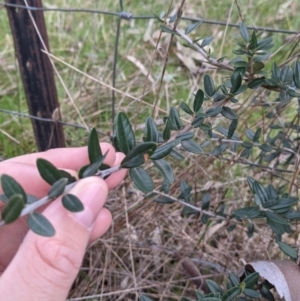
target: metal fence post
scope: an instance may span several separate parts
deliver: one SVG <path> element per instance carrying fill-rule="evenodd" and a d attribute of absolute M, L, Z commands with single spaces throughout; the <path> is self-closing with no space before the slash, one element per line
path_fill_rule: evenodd
<path fill-rule="evenodd" d="M 27 9 L 6 6 L 15 47 L 16 54 L 18 61 L 27 101 L 29 111 L 31 115 L 46 118 L 60 119 L 59 106 L 52 65 L 47 55 L 41 52 L 43 48 L 42 44 L 35 29 Z M 65 143 L 62 125 L 56 122 L 50 123 L 31 119 L 32 123 L 38 151 L 43 151 L 51 148 L 64 147 Z M 44 42 L 49 51 L 49 45 L 43 11 L 33 11 L 31 12 Z M 27 0 L 29 6 L 42 8 L 42 0 Z M 20 0 L 6 0 L 6 4 L 13 4 L 24 5 L 24 1 Z"/>

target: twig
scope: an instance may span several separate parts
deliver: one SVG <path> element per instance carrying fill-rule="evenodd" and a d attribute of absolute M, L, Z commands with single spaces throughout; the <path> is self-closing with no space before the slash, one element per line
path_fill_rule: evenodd
<path fill-rule="evenodd" d="M 26 215 L 32 212 L 42 206 L 54 200 L 52 199 L 51 199 L 47 196 L 46 196 L 31 204 L 26 206 L 22 211 L 19 217 L 25 216 Z M 96 173 L 95 176 L 100 176 L 98 177 L 104 178 L 111 174 L 120 170 L 121 168 L 121 166 L 119 165 Z M 75 186 L 78 181 L 71 183 L 66 186 L 64 191 L 63 194 L 67 193 Z M 1 227 L 5 225 L 5 221 L 0 221 L 0 227 Z"/>

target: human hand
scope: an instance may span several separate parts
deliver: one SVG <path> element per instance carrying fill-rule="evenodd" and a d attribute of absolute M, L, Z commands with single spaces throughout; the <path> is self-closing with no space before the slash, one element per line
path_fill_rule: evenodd
<path fill-rule="evenodd" d="M 54 237 L 42 237 L 28 230 L 25 217 L 20 218 L 13 223 L 0 228 L 0 275 L 3 271 L 0 280 L 0 291 L 1 301 L 52 300 L 65 300 L 73 282 L 80 268 L 87 245 L 103 235 L 109 228 L 112 218 L 110 212 L 103 206 L 107 197 L 108 190 L 117 186 L 124 178 L 127 170 L 121 170 L 112 174 L 105 181 L 98 177 L 91 177 L 80 180 L 69 192 L 75 195 L 81 200 L 85 207 L 84 211 L 77 213 L 71 213 L 62 206 L 60 197 L 42 208 L 42 213 L 54 226 L 56 233 Z M 0 174 L 8 174 L 18 181 L 27 193 L 39 198 L 44 197 L 49 189 L 49 185 L 39 175 L 36 165 L 36 158 L 45 158 L 60 169 L 64 169 L 76 177 L 79 168 L 89 163 L 87 147 L 71 148 L 55 149 L 45 152 L 26 155 L 14 158 L 0 163 Z M 109 150 L 104 163 L 112 167 L 120 164 L 124 156 L 122 153 L 117 153 L 109 143 L 101 143 L 102 154 Z M 0 201 L 0 211 L 4 204 Z"/>

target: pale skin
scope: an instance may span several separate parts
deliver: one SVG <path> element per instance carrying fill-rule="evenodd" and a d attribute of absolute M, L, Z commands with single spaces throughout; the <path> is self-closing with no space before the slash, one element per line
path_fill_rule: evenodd
<path fill-rule="evenodd" d="M 63 208 L 60 197 L 39 210 L 52 224 L 56 231 L 55 236 L 50 238 L 40 236 L 28 230 L 25 218 L 0 228 L 0 301 L 35 301 L 66 300 L 69 291 L 79 271 L 87 246 L 105 233 L 110 226 L 112 219 L 111 213 L 104 207 L 108 191 L 116 187 L 126 176 L 126 170 L 121 170 L 112 174 L 105 180 L 98 177 L 90 177 L 79 181 L 69 193 L 75 194 L 84 204 L 85 210 L 79 213 L 72 213 Z M 86 147 L 76 148 L 55 149 L 42 153 L 36 153 L 13 158 L 0 163 L 0 175 L 7 174 L 16 179 L 22 186 L 26 192 L 40 198 L 46 196 L 50 186 L 40 177 L 35 164 L 37 158 L 43 158 L 48 160 L 58 168 L 66 170 L 75 176 L 80 167 L 89 163 Z M 117 153 L 109 143 L 100 143 L 102 154 L 109 150 L 104 163 L 112 167 L 120 164 L 124 157 L 123 153 Z M 4 203 L 0 202 L 0 212 L 3 208 Z"/>

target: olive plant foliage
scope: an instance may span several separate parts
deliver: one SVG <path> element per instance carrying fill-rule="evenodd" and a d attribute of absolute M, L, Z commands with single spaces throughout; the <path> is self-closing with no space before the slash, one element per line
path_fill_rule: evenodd
<path fill-rule="evenodd" d="M 266 118 L 271 118 L 282 111 L 289 102 L 296 99 L 300 105 L 300 62 L 296 61 L 290 66 L 278 67 L 274 61 L 270 72 L 265 71 L 265 62 L 269 60 L 274 43 L 271 37 L 264 37 L 253 29 L 251 33 L 243 22 L 239 29 L 241 37 L 237 43 L 237 48 L 232 52 L 237 56 L 228 63 L 224 63 L 224 58 L 214 59 L 204 48 L 212 42 L 212 37 L 193 40 L 188 35 L 199 27 L 201 22 L 190 24 L 184 33 L 165 24 L 161 24 L 161 30 L 184 40 L 184 45 L 202 53 L 208 63 L 229 73 L 228 78 L 218 86 L 209 74 L 204 75 L 202 88 L 195 92 L 192 104 L 181 102 L 179 108 L 171 106 L 167 116 L 163 117 L 164 127 L 157 127 L 155 119 L 147 117 L 143 131 L 143 141 L 138 141 L 126 113 L 120 112 L 115 119 L 113 143 L 115 148 L 124 153 L 125 157 L 119 166 L 111 168 L 103 163 L 106 156 L 101 151 L 96 130 L 92 129 L 89 136 L 88 145 L 89 164 L 78 171 L 79 178 L 85 178 L 96 174 L 104 178 L 123 168 L 129 169 L 129 174 L 136 187 L 157 202 L 164 204 L 172 203 L 179 199 L 184 201 L 183 215 L 188 215 L 202 213 L 201 218 L 203 223 L 207 223 L 211 217 L 233 221 L 248 220 L 248 236 L 252 235 L 256 227 L 250 221 L 257 218 L 264 218 L 276 236 L 276 240 L 281 250 L 293 260 L 297 259 L 297 251 L 281 240 L 282 235 L 291 231 L 290 226 L 292 222 L 300 220 L 300 210 L 294 208 L 299 199 L 270 184 L 265 186 L 253 178 L 248 177 L 248 185 L 253 194 L 253 206 L 237 209 L 233 214 L 227 214 L 224 206 L 212 214 L 208 214 L 210 203 L 210 196 L 207 192 L 202 199 L 202 208 L 191 207 L 192 189 L 184 180 L 180 182 L 180 194 L 175 198 L 169 195 L 169 187 L 175 180 L 172 167 L 166 158 L 170 157 L 183 162 L 185 152 L 207 156 L 223 157 L 227 152 L 239 152 L 239 157 L 247 164 L 249 156 L 256 151 L 258 164 L 268 163 L 277 158 L 284 152 L 289 154 L 285 164 L 292 164 L 299 150 L 297 138 L 294 142 L 284 134 L 285 127 L 293 130 L 292 125 L 277 123 L 271 125 L 266 139 L 262 140 L 262 129 L 258 127 L 255 131 L 246 128 L 246 140 L 240 140 L 239 135 L 245 133 L 237 133 L 239 118 L 231 105 L 238 102 L 239 95 L 250 89 L 264 88 L 276 94 L 275 108 L 266 114 Z M 37 208 L 62 195 L 62 204 L 68 211 L 75 212 L 83 210 L 83 205 L 77 197 L 67 192 L 76 184 L 76 179 L 66 172 L 58 169 L 45 159 L 38 159 L 36 163 L 41 177 L 51 186 L 47 196 L 40 200 L 26 193 L 22 187 L 11 176 L 1 175 L 1 184 L 3 192 L 0 199 L 6 205 L 1 213 L 0 226 L 14 222 L 21 216 L 28 215 L 27 220 L 29 228 L 36 233 L 45 236 L 54 236 L 55 230 L 49 221 L 41 214 L 36 212 Z M 231 273 L 226 289 L 222 289 L 219 285 L 211 280 L 206 281 L 211 293 L 204 295 L 197 291 L 197 300 L 229 301 L 237 298 L 242 301 L 258 297 L 262 297 L 268 300 L 275 300 L 269 290 L 271 286 L 266 282 L 258 284 L 258 273 L 247 273 L 242 281 Z M 160 172 L 163 179 L 160 191 L 155 191 L 152 178 L 144 167 L 145 163 Z M 225 126 L 212 127 L 212 119 L 217 116 L 223 116 Z M 195 140 L 195 129 L 203 133 L 204 141 Z M 181 111 L 190 118 L 188 122 L 183 120 Z M 144 295 L 144 300 L 152 300 Z M 209 152 L 204 150 L 209 147 Z"/>

